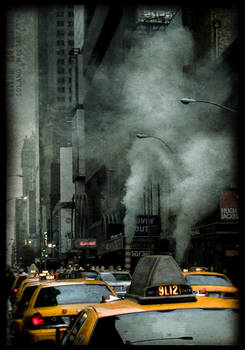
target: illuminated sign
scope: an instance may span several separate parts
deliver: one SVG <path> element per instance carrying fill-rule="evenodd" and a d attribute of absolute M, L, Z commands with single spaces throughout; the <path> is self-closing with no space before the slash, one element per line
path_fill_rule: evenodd
<path fill-rule="evenodd" d="M 91 246 L 96 246 L 96 240 L 80 240 L 80 246 L 84 247 Z"/>
<path fill-rule="evenodd" d="M 148 288 L 147 288 L 146 292 L 146 296 L 151 297 L 159 296 L 161 297 L 172 296 L 176 296 L 183 295 L 192 294 L 192 288 L 188 285 L 168 284 L 166 285 L 161 285 Z"/>
<path fill-rule="evenodd" d="M 228 220 L 230 221 L 239 220 L 239 208 L 238 195 L 238 191 L 232 190 L 227 190 L 229 191 L 225 191 L 221 194 L 220 203 L 220 214 L 221 220 Z"/>
<path fill-rule="evenodd" d="M 73 249 L 82 248 L 96 248 L 96 239 L 93 238 L 81 239 L 82 238 L 73 240 L 72 245 Z"/>

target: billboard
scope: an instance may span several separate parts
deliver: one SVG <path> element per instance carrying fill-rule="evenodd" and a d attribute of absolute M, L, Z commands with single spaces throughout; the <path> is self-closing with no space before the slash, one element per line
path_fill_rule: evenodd
<path fill-rule="evenodd" d="M 221 220 L 234 221 L 239 220 L 239 195 L 237 190 L 227 190 L 223 192 L 222 192 L 220 200 L 220 216 Z"/>
<path fill-rule="evenodd" d="M 135 236 L 159 236 L 161 231 L 160 224 L 159 216 L 157 215 L 140 215 L 136 217 L 136 225 Z"/>

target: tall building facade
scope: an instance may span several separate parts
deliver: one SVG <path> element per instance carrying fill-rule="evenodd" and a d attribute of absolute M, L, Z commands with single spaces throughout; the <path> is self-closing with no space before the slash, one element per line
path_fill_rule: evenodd
<path fill-rule="evenodd" d="M 33 7 L 16 6 L 7 7 L 6 15 L 6 77 L 5 81 L 6 85 L 6 160 L 7 192 L 6 190 L 7 222 L 6 233 L 8 246 L 9 237 L 12 243 L 18 235 L 17 229 L 18 223 L 15 221 L 20 217 L 18 211 L 22 209 L 19 204 L 14 207 L 14 198 L 20 198 L 27 195 L 30 184 L 33 194 L 36 190 L 33 186 L 39 186 L 38 177 L 38 148 L 39 148 L 36 128 L 38 117 L 37 99 L 38 93 L 38 87 L 36 71 L 37 65 L 37 25 L 36 9 Z M 30 177 L 35 175 L 29 173 L 31 168 L 28 159 L 23 159 L 21 153 L 26 139 L 30 143 L 30 139 L 35 140 L 31 154 L 32 159 L 36 161 L 36 170 L 35 183 L 30 181 Z M 32 234 L 38 232 L 39 221 L 38 208 L 39 199 L 37 190 L 35 195 L 36 199 L 31 202 L 36 204 L 30 209 L 37 212 L 32 214 L 36 217 L 36 229 L 34 222 L 31 230 Z M 26 164 L 29 169 L 22 169 Z M 7 253 L 7 261 L 11 257 Z"/>
<path fill-rule="evenodd" d="M 57 216 L 52 217 L 52 212 L 55 206 L 60 199 L 60 147 L 71 147 L 72 92 L 72 61 L 69 55 L 70 50 L 74 47 L 74 19 L 73 6 L 42 6 L 38 7 L 38 53 L 39 97 L 39 140 L 40 182 L 40 230 L 42 245 L 45 242 L 52 242 L 53 231 L 55 231 L 58 225 L 58 220 Z M 44 235 L 47 235 L 47 241 L 44 240 Z"/>

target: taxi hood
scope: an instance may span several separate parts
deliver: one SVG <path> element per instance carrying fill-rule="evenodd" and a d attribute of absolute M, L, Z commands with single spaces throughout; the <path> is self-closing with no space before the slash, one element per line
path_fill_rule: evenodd
<path fill-rule="evenodd" d="M 152 255 L 143 257 L 139 260 L 137 264 L 132 277 L 132 281 L 127 294 L 128 296 L 133 295 L 144 296 L 144 292 L 145 288 L 150 287 L 156 285 L 166 285 L 170 284 L 187 285 L 187 283 L 182 271 L 177 263 L 171 255 Z"/>

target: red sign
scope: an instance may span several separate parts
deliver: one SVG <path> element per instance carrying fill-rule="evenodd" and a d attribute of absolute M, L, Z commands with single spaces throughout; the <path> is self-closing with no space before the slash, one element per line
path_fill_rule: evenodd
<path fill-rule="evenodd" d="M 79 246 L 80 245 L 81 247 L 96 246 L 96 240 L 89 240 L 83 239 L 85 240 L 80 240 Z"/>
<path fill-rule="evenodd" d="M 220 202 L 220 212 L 221 220 L 228 220 L 230 221 L 239 220 L 239 204 L 238 200 L 239 196 L 238 195 L 238 191 L 234 190 L 226 190 L 228 191 L 224 191 L 221 195 Z"/>

